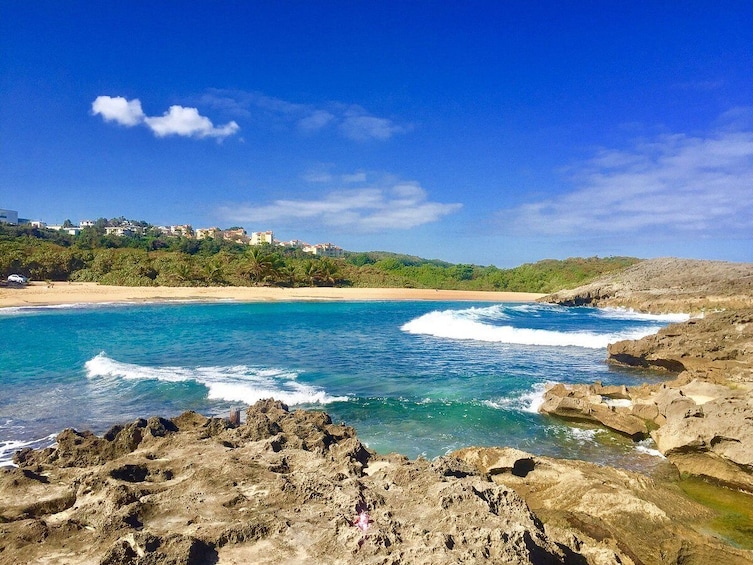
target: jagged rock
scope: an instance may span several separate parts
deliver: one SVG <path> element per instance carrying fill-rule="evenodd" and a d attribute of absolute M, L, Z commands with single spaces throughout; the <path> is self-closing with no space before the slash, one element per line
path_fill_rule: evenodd
<path fill-rule="evenodd" d="M 753 307 L 734 311 L 710 313 L 702 319 L 692 319 L 684 323 L 672 324 L 662 329 L 656 334 L 633 341 L 622 341 L 608 345 L 608 360 L 612 363 L 628 366 L 664 370 L 676 373 L 686 371 L 685 380 L 698 379 L 719 383 L 730 382 L 753 383 Z"/>
<path fill-rule="evenodd" d="M 664 406 L 666 424 L 651 433 L 659 450 L 672 460 L 682 472 L 716 479 L 733 487 L 753 492 L 753 400 L 750 396 L 714 398 L 699 405 L 690 397 L 684 395 L 674 398 Z"/>
<path fill-rule="evenodd" d="M 556 544 L 519 495 L 505 486 L 490 481 L 487 474 L 454 458 L 410 461 L 398 455 L 380 457 L 361 444 L 352 428 L 334 424 L 324 412 L 289 411 L 284 404 L 266 400 L 248 409 L 246 424 L 235 425 L 189 412 L 171 420 L 149 419 L 110 429 L 104 438 L 68 429 L 55 449 L 26 452 L 16 460 L 21 467 L 0 474 L 0 563 L 32 562 L 126 564 L 271 563 L 473 563 L 483 561 L 520 564 L 579 563 L 578 551 Z M 512 473 L 520 472 L 520 463 L 513 463 Z M 362 512 L 361 528 L 354 526 Z"/>

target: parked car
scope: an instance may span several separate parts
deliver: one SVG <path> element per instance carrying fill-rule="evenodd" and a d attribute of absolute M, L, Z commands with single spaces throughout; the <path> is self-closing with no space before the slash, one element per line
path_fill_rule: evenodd
<path fill-rule="evenodd" d="M 7 281 L 10 283 L 23 284 L 27 284 L 28 280 L 28 278 L 22 275 L 16 274 L 12 274 L 8 276 Z"/>

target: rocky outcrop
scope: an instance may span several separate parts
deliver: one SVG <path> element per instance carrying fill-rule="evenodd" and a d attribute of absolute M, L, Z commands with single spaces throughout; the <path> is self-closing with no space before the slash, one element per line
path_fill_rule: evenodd
<path fill-rule="evenodd" d="M 711 479 L 733 487 L 753 492 L 753 468 L 749 454 L 753 452 L 753 407 L 750 400 L 753 393 L 753 264 L 667 259 L 656 259 L 641 262 L 623 271 L 574 290 L 556 293 L 541 300 L 567 305 L 618 306 L 649 312 L 683 312 L 704 314 L 683 323 L 670 325 L 653 335 L 634 341 L 622 341 L 608 345 L 608 362 L 615 365 L 665 372 L 672 379 L 660 386 L 626 387 L 627 395 L 604 394 L 598 385 L 558 386 L 547 391 L 542 411 L 563 418 L 595 422 L 637 439 L 650 433 L 659 448 L 682 472 Z"/>
<path fill-rule="evenodd" d="M 352 428 L 334 424 L 324 412 L 290 411 L 280 402 L 263 401 L 248 409 L 244 425 L 231 425 L 227 420 L 188 413 L 172 420 L 153 418 L 114 428 L 101 437 L 68 429 L 59 435 L 56 448 L 17 453 L 18 468 L 0 470 L 0 563 L 116 564 L 295 563 L 475 563 L 484 561 L 521 564 L 588 563 L 575 548 L 556 542 L 514 489 L 490 480 L 487 474 L 454 458 L 410 461 L 400 456 L 378 456 L 360 443 Z M 612 551 L 611 563 L 619 562 Z"/>
<path fill-rule="evenodd" d="M 665 389 L 656 394 L 657 405 L 665 420 L 664 424 L 652 433 L 658 449 L 674 463 L 681 472 L 714 480 L 734 488 L 753 493 L 753 396 L 723 387 L 695 381 L 685 386 Z"/>
<path fill-rule="evenodd" d="M 709 509 L 687 499 L 675 486 L 663 484 L 640 474 L 578 461 L 567 461 L 537 456 L 506 448 L 467 448 L 455 452 L 451 455 L 489 475 L 494 482 L 515 490 L 545 523 L 547 534 L 561 544 L 579 552 L 589 563 L 656 564 L 679 563 L 700 565 L 719 562 L 740 564 L 753 562 L 753 552 L 739 550 L 726 546 L 716 539 L 698 532 L 712 514 Z"/>
<path fill-rule="evenodd" d="M 606 306 L 630 308 L 646 312 L 696 312 L 753 307 L 753 264 L 666 258 L 642 261 L 624 270 L 575 289 L 562 291 L 543 297 L 541 301 L 570 306 Z"/>
<path fill-rule="evenodd" d="M 608 359 L 611 363 L 629 366 L 662 370 L 679 373 L 686 370 L 685 380 L 700 379 L 713 382 L 753 383 L 753 307 L 739 310 L 711 313 L 700 319 L 692 319 L 684 323 L 672 324 L 662 329 L 656 334 L 634 341 L 622 341 L 608 345 Z"/>
<path fill-rule="evenodd" d="M 632 438 L 637 441 L 648 437 L 650 421 L 654 421 L 659 414 L 649 403 L 632 401 L 631 396 L 626 387 L 605 387 L 598 383 L 588 385 L 577 385 L 567 386 L 558 384 L 546 390 L 540 412 L 570 420 L 583 421 L 597 423 Z"/>
<path fill-rule="evenodd" d="M 541 412 L 569 420 L 594 422 L 638 440 L 650 435 L 655 441 L 660 452 L 676 465 L 680 472 L 713 480 L 731 487 L 753 493 L 753 398 L 748 389 L 694 380 L 690 382 L 678 381 L 662 385 L 631 387 L 604 387 L 599 383 L 588 385 L 555 385 L 546 390 Z"/>

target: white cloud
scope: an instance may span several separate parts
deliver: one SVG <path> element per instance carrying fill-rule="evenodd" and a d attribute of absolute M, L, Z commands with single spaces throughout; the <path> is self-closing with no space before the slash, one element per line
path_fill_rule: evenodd
<path fill-rule="evenodd" d="M 411 125 L 401 125 L 390 119 L 373 115 L 360 106 L 333 102 L 317 105 L 291 102 L 275 98 L 256 92 L 212 89 L 200 99 L 203 103 L 222 109 L 232 109 L 236 115 L 259 120 L 270 120 L 276 128 L 281 123 L 286 123 L 302 132 L 311 133 L 332 130 L 344 137 L 355 141 L 386 140 L 397 134 L 409 132 Z"/>
<path fill-rule="evenodd" d="M 130 101 L 122 97 L 98 96 L 92 104 L 92 114 L 101 115 L 105 121 L 113 121 L 128 127 L 144 124 L 158 137 L 173 135 L 201 138 L 209 137 L 222 138 L 232 135 L 240 129 L 236 122 L 232 121 L 222 126 L 215 127 L 209 118 L 200 115 L 197 108 L 174 105 L 160 117 L 150 117 L 145 115 L 138 99 Z"/>
<path fill-rule="evenodd" d="M 389 119 L 382 118 L 366 115 L 346 115 L 339 126 L 340 132 L 347 138 L 358 141 L 364 141 L 372 139 L 381 140 L 385 140 L 391 138 L 394 134 L 404 132 L 405 128 L 397 125 Z"/>
<path fill-rule="evenodd" d="M 342 182 L 347 184 L 356 183 L 366 182 L 367 178 L 366 172 L 362 171 L 358 171 L 350 174 L 345 174 L 341 175 Z"/>
<path fill-rule="evenodd" d="M 629 150 L 602 150 L 590 160 L 572 168 L 574 187 L 572 191 L 500 212 L 501 224 L 506 231 L 527 235 L 639 238 L 681 237 L 688 238 L 750 238 L 753 233 L 753 131 L 727 131 L 704 137 L 694 137 L 683 134 L 665 135 L 637 143 Z"/>
<path fill-rule="evenodd" d="M 329 112 L 324 110 L 314 110 L 313 112 L 298 121 L 298 126 L 301 130 L 308 131 L 318 131 L 330 124 L 335 118 L 335 116 Z"/>
<path fill-rule="evenodd" d="M 251 222 L 289 226 L 299 226 L 303 220 L 310 226 L 315 224 L 324 227 L 346 229 L 352 232 L 376 232 L 382 230 L 403 230 L 434 222 L 460 209 L 462 205 L 457 203 L 445 204 L 428 201 L 426 191 L 416 182 L 400 182 L 385 188 L 368 187 L 356 189 L 331 191 L 318 200 L 280 199 L 264 205 L 229 206 L 221 209 L 220 213 L 226 221 L 237 223 Z"/>
<path fill-rule="evenodd" d="M 209 118 L 200 115 L 197 109 L 174 105 L 161 117 L 146 117 L 144 121 L 158 137 L 173 135 L 202 138 L 207 137 L 226 137 L 235 133 L 240 129 L 238 125 L 234 120 L 220 127 L 214 126 Z"/>
<path fill-rule="evenodd" d="M 136 126 L 144 121 L 145 116 L 142 110 L 140 101 L 137 99 L 130 101 L 122 97 L 98 96 L 92 104 L 92 113 L 95 115 L 101 115 L 105 121 L 113 121 L 125 126 Z"/>

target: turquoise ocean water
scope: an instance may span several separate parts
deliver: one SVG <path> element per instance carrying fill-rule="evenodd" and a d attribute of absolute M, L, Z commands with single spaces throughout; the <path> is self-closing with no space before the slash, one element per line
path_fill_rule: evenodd
<path fill-rule="evenodd" d="M 114 424 L 152 415 L 173 416 L 190 409 L 209 415 L 226 415 L 231 407 L 241 407 L 263 398 L 275 397 L 294 407 L 325 409 L 336 420 L 355 427 L 362 441 L 379 452 L 397 451 L 411 457 L 432 457 L 469 445 L 513 446 L 536 454 L 578 458 L 632 468 L 651 466 L 658 459 L 649 440 L 638 444 L 598 428 L 574 427 L 536 412 L 545 383 L 601 381 L 606 384 L 636 384 L 659 376 L 611 368 L 605 363 L 607 342 L 650 334 L 683 316 L 647 316 L 624 311 L 509 303 L 505 304 L 441 302 L 307 302 L 246 304 L 224 303 L 173 303 L 0 309 L 0 463 L 8 462 L 18 447 L 51 445 L 56 434 L 66 427 L 102 432 Z"/>

